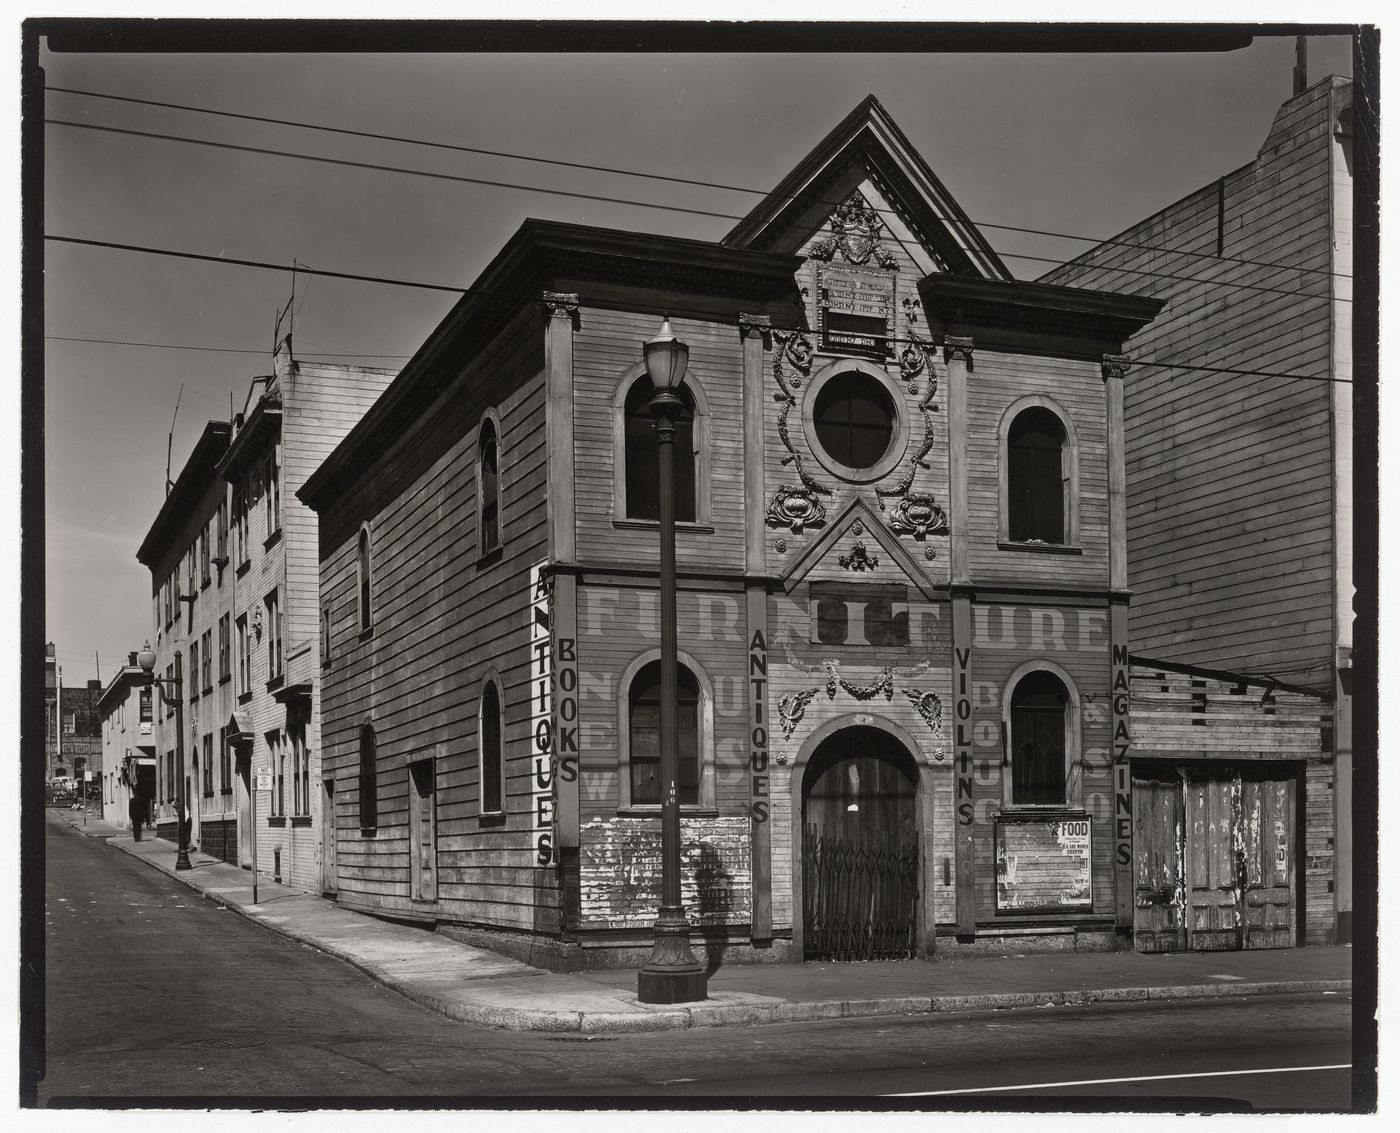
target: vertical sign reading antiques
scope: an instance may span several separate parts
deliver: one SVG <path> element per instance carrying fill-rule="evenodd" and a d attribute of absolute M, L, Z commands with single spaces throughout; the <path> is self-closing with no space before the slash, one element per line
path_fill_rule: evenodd
<path fill-rule="evenodd" d="M 551 579 L 543 562 L 531 567 L 529 578 L 529 643 L 531 663 L 531 713 L 530 720 L 531 752 L 532 822 L 536 866 L 548 866 L 553 862 L 554 780 L 553 747 L 553 691 L 554 679 L 551 586 Z"/>

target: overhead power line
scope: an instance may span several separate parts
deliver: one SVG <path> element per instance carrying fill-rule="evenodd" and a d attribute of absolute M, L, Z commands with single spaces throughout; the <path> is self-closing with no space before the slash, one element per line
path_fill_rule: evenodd
<path fill-rule="evenodd" d="M 239 152 L 255 153 L 316 163 L 498 188 L 730 220 L 743 219 L 742 215 L 653 202 L 450 174 L 358 161 L 132 129 L 46 118 L 46 124 L 174 142 Z M 1256 292 L 1348 302 L 1352 300 L 1323 294 L 1314 295 L 1290 289 L 1154 271 L 1144 268 L 1115 265 L 1078 265 L 1088 270 L 1103 270 L 1154 278 L 1241 289 Z M 1002 257 L 1063 266 L 1066 260 L 1019 253 L 999 252 Z"/>
<path fill-rule="evenodd" d="M 160 349 L 266 355 L 270 351 L 247 348 L 232 348 L 106 339 L 71 336 L 45 335 L 45 341 L 76 342 Z M 354 357 L 363 358 L 407 359 L 412 355 L 370 353 L 366 352 L 307 352 L 297 351 L 298 357 L 307 358 Z"/>
<path fill-rule="evenodd" d="M 191 260 L 285 272 L 286 264 L 223 257 L 143 246 L 52 235 L 45 235 L 46 240 L 86 246 L 174 257 Z M 479 288 L 459 288 L 350 273 L 299 267 L 301 272 L 385 285 L 395 285 L 492 296 L 520 301 L 538 297 Z M 1130 364 L 1216 373 L 1231 376 L 1251 376 L 1293 380 L 1327 381 L 1337 384 L 1353 384 L 1348 380 L 1316 375 L 1292 374 L 1273 371 L 1220 368 L 1181 362 L 1150 362 L 1133 359 Z M 892 344 L 913 344 L 925 347 L 937 345 L 926 340 L 904 336 L 877 336 Z M 189 349 L 171 344 L 155 344 L 127 342 L 112 344 Z M 346 354 L 351 357 L 411 357 L 398 355 Z M 59 340 L 100 342 L 104 340 L 65 337 Z M 226 348 L 197 348 L 193 349 L 221 350 Z M 266 351 L 247 351 L 251 353 L 266 353 Z"/>
<path fill-rule="evenodd" d="M 46 90 L 95 98 L 349 136 L 418 146 L 645 179 L 675 184 L 766 196 L 767 190 L 649 172 L 469 146 L 441 141 L 365 131 L 295 120 L 248 114 L 182 104 L 61 87 L 51 86 Z M 973 220 L 977 227 L 1119 247 L 1181 255 L 1243 265 L 1351 279 L 1348 273 L 1207 253 L 1114 239 L 1109 239 Z M 890 209 L 878 209 L 884 215 L 893 215 Z M 829 201 L 832 207 L 841 202 Z"/>

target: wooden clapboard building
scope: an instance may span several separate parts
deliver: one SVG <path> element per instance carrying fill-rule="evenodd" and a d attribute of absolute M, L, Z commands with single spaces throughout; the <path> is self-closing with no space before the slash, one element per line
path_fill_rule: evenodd
<path fill-rule="evenodd" d="M 1158 300 L 1017 281 L 875 99 L 864 102 L 718 244 L 528 220 L 300 493 L 320 515 L 322 619 L 322 774 L 334 803 L 337 898 L 352 908 L 440 925 L 555 966 L 635 962 L 645 955 L 659 894 L 657 483 L 642 348 L 666 315 L 690 351 L 677 470 L 682 848 L 685 903 L 699 941 L 734 958 L 913 956 L 962 947 L 1115 947 L 1132 925 L 1131 834 L 1116 812 L 1127 769 L 1114 750 L 1127 725 L 1128 658 L 1121 344 L 1156 314 Z"/>
<path fill-rule="evenodd" d="M 334 847 L 324 842 L 326 801 L 321 797 L 319 723 L 320 631 L 316 517 L 294 493 L 389 383 L 393 371 L 296 359 L 288 335 L 278 343 L 273 374 L 254 379 L 218 467 L 220 490 L 227 493 L 232 525 L 226 561 L 235 582 L 230 609 L 220 634 L 220 680 L 230 688 L 230 702 L 220 722 L 223 791 L 238 815 L 236 847 L 229 847 L 228 858 L 292 886 L 315 892 L 334 891 Z"/>
<path fill-rule="evenodd" d="M 1143 876 L 1137 908 L 1158 941 L 1163 917 L 1183 917 L 1184 937 L 1245 946 L 1262 908 L 1246 899 L 1255 875 L 1282 865 L 1292 889 L 1291 930 L 1298 943 L 1322 943 L 1350 935 L 1352 565 L 1351 437 L 1352 83 L 1333 76 L 1299 89 L 1281 107 L 1253 159 L 1048 275 L 1046 281 L 1153 296 L 1165 304 L 1159 316 L 1129 339 L 1128 350 L 1139 365 L 1127 387 L 1125 411 L 1132 644 L 1150 693 L 1133 701 L 1149 734 L 1133 734 L 1137 836 L 1150 843 L 1178 839 L 1184 856 L 1214 865 L 1175 891 Z M 1250 845 L 1237 866 L 1231 839 L 1250 822 L 1238 783 L 1269 782 L 1285 807 L 1277 821 L 1288 837 L 1261 860 Z M 1190 848 L 1195 819 L 1173 828 L 1178 816 L 1200 813 L 1216 849 Z M 1153 812 L 1164 782 L 1174 782 L 1175 807 Z M 1218 678 L 1250 692 L 1256 702 L 1215 688 Z M 1271 728 L 1261 733 L 1251 716 L 1276 711 Z M 1196 892 L 1209 893 L 1209 908 L 1193 909 Z M 1204 810 L 1192 802 L 1202 791 L 1215 799 Z"/>

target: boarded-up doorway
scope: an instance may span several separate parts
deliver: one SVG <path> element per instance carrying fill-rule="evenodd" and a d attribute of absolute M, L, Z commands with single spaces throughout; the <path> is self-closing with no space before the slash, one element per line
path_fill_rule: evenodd
<path fill-rule="evenodd" d="M 804 957 L 809 959 L 856 960 L 909 958 L 917 954 L 920 872 L 916 815 L 917 771 L 912 757 L 894 737 L 876 728 L 857 726 L 838 731 L 821 743 L 808 764 L 803 781 L 802 819 L 803 921 Z"/>
<path fill-rule="evenodd" d="M 1133 783 L 1135 887 L 1134 947 L 1143 952 L 1239 950 L 1293 947 L 1297 942 L 1296 773 L 1272 768 L 1174 767 L 1148 772 L 1136 765 Z"/>
<path fill-rule="evenodd" d="M 335 896 L 337 891 L 336 828 L 335 801 L 335 780 L 330 777 L 323 779 L 320 804 L 321 810 L 321 853 L 320 857 L 321 871 L 321 891 L 323 896 Z"/>

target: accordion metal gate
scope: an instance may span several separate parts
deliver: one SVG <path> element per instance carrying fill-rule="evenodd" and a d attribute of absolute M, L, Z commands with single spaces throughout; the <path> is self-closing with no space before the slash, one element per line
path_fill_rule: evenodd
<path fill-rule="evenodd" d="M 878 837 L 836 837 L 807 825 L 803 838 L 805 958 L 844 961 L 903 959 L 915 957 L 919 874 L 918 849 L 916 840 L 894 841 Z"/>

